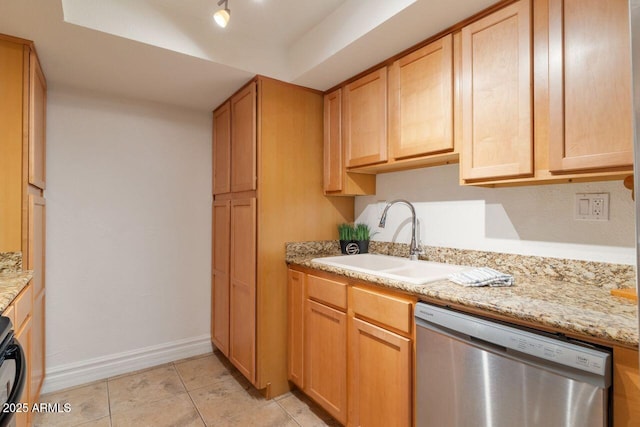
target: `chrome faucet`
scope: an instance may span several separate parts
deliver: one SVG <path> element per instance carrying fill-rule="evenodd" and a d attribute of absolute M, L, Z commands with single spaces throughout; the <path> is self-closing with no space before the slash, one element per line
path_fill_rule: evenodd
<path fill-rule="evenodd" d="M 398 199 L 388 202 L 382 214 L 379 224 L 380 229 L 385 227 L 387 212 L 392 205 L 399 203 L 403 204 L 409 207 L 411 211 L 412 217 L 412 232 L 410 246 L 410 260 L 418 260 L 418 255 L 422 253 L 418 246 L 417 241 L 417 219 L 415 209 L 413 205 L 409 201 L 402 199 Z"/>

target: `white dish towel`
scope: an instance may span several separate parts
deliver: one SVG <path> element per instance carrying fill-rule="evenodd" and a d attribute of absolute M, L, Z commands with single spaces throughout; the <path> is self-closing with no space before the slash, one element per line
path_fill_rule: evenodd
<path fill-rule="evenodd" d="M 514 285 L 514 277 L 511 275 L 505 274 L 491 268 L 485 267 L 480 267 L 467 270 L 449 275 L 448 279 L 453 282 L 464 286 L 489 286 L 493 287 L 510 286 Z"/>

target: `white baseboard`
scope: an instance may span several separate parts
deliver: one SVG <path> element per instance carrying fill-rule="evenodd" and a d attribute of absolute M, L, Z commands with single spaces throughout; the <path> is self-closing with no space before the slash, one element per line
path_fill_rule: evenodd
<path fill-rule="evenodd" d="M 211 335 L 205 335 L 158 345 L 68 364 L 47 369 L 41 394 L 48 393 L 74 386 L 95 381 L 181 359 L 207 353 L 212 351 Z"/>

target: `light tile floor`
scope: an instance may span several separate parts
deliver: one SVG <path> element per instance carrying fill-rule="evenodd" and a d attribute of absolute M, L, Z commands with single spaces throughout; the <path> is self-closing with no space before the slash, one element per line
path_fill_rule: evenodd
<path fill-rule="evenodd" d="M 178 361 L 41 396 L 40 402 L 63 405 L 69 403 L 72 410 L 67 413 L 39 413 L 34 416 L 34 426 L 53 427 L 57 426 L 72 427 L 76 426 L 93 427 L 152 427 L 173 426 L 177 427 L 208 426 L 305 427 L 340 426 L 333 418 L 297 390 L 270 400 L 265 400 L 236 369 L 218 351 L 209 354 Z"/>

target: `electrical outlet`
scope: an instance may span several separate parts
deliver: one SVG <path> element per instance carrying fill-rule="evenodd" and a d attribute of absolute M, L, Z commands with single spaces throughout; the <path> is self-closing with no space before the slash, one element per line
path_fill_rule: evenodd
<path fill-rule="evenodd" d="M 575 219 L 580 220 L 609 221 L 609 193 L 577 193 L 575 196 Z"/>

